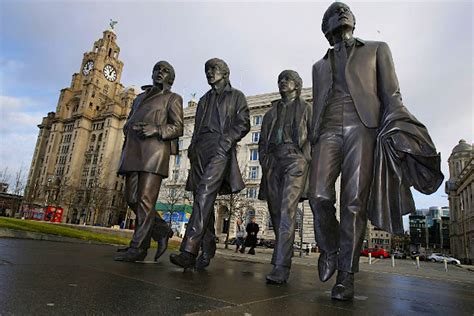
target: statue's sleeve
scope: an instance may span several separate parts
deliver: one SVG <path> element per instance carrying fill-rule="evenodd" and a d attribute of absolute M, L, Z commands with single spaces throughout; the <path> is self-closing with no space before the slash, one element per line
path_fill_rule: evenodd
<path fill-rule="evenodd" d="M 382 103 L 384 113 L 390 113 L 397 109 L 403 105 L 398 80 L 396 74 L 390 49 L 387 43 L 381 42 L 377 50 L 377 78 L 378 96 Z"/>
<path fill-rule="evenodd" d="M 199 101 L 196 108 L 195 115 L 195 122 L 193 130 L 193 132 L 189 148 L 187 149 L 189 150 L 191 149 L 195 142 L 196 137 L 200 127 L 201 122 L 200 121 L 201 115 L 200 111 L 201 112 L 204 105 L 204 95 Z"/>
<path fill-rule="evenodd" d="M 167 123 L 160 126 L 160 135 L 163 140 L 170 140 L 175 139 L 183 135 L 184 124 L 183 111 L 183 101 L 181 96 L 175 94 L 171 96 L 168 107 L 167 116 Z"/>
<path fill-rule="evenodd" d="M 317 64 L 314 64 L 312 70 L 312 93 L 311 116 L 308 123 L 308 136 L 309 140 L 313 145 L 316 141 L 317 137 L 317 132 L 315 126 L 317 122 L 316 123 L 316 119 L 314 116 L 317 99 L 317 83 L 318 85 L 317 76 Z"/>
<path fill-rule="evenodd" d="M 227 151 L 244 137 L 250 130 L 250 113 L 247 102 L 245 96 L 241 91 L 237 91 L 238 95 L 236 97 L 235 109 L 236 109 L 232 124 L 228 130 L 223 133 L 225 133 L 222 138 L 220 142 L 220 146 L 226 151 Z"/>
<path fill-rule="evenodd" d="M 129 113 L 125 125 L 124 123 L 123 132 L 125 136 L 127 136 L 128 128 L 129 128 L 129 124 L 130 120 L 134 113 L 136 108 L 136 103 L 140 102 L 139 101 L 140 95 L 138 95 L 134 100 L 132 103 L 131 109 Z"/>
<path fill-rule="evenodd" d="M 270 122 L 271 124 L 270 109 L 264 116 L 262 124 L 260 137 L 258 146 L 260 165 L 261 163 L 262 168 L 267 169 L 268 167 L 268 137 Z"/>

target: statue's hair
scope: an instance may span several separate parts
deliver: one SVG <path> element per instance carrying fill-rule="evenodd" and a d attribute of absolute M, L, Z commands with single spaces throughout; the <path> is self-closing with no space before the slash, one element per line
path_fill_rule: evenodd
<path fill-rule="evenodd" d="M 216 66 L 217 66 L 223 74 L 224 75 L 224 79 L 227 83 L 229 82 L 230 70 L 226 62 L 221 59 L 217 58 L 211 58 L 213 59 L 209 59 L 205 64 L 205 72 L 209 67 Z"/>
<path fill-rule="evenodd" d="M 329 34 L 327 33 L 329 32 L 327 24 L 330 16 L 333 12 L 336 5 L 342 5 L 347 8 L 352 16 L 354 21 L 354 25 L 355 26 L 356 19 L 355 16 L 348 5 L 344 3 L 340 2 L 335 2 L 331 4 L 325 12 L 323 18 L 321 27 L 322 31 L 327 38 Z M 356 28 L 354 27 L 354 29 L 353 30 Z"/>
<path fill-rule="evenodd" d="M 171 86 L 173 85 L 175 78 L 175 71 L 172 65 L 166 61 L 159 61 L 154 65 L 153 70 L 154 71 L 160 66 L 162 66 L 169 70 L 170 75 L 168 80 L 168 84 Z"/>
<path fill-rule="evenodd" d="M 301 78 L 297 72 L 293 70 L 284 70 L 279 74 L 278 79 L 278 83 L 284 75 L 285 76 L 286 76 L 295 82 L 296 86 L 297 95 L 300 96 L 303 84 L 303 82 Z"/>

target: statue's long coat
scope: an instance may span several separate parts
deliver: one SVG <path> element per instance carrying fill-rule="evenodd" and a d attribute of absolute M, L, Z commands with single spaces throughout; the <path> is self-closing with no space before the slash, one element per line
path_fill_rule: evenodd
<path fill-rule="evenodd" d="M 118 174 L 124 174 L 131 172 L 146 172 L 158 174 L 164 177 L 168 177 L 170 154 L 176 154 L 176 140 L 183 135 L 183 104 L 181 96 L 168 90 L 160 92 L 155 89 L 149 88 L 148 90 L 138 95 L 133 102 L 132 108 L 127 121 L 124 127 L 125 139 Z M 145 122 L 159 127 L 160 137 L 148 137 L 144 139 L 140 138 L 133 129 L 133 124 L 139 122 Z"/>

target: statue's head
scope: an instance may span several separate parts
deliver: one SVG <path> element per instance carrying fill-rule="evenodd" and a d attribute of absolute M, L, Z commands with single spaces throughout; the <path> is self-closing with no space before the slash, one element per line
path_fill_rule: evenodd
<path fill-rule="evenodd" d="M 208 84 L 212 85 L 216 85 L 222 80 L 228 84 L 229 80 L 230 71 L 228 66 L 223 60 L 216 58 L 208 60 L 205 64 L 205 71 L 206 77 L 208 81 Z"/>
<path fill-rule="evenodd" d="M 325 36 L 329 39 L 334 32 L 341 31 L 341 29 L 348 29 L 353 32 L 355 28 L 355 17 L 348 5 L 341 2 L 333 2 L 328 8 L 324 14 L 321 27 L 323 32 Z"/>
<path fill-rule="evenodd" d="M 171 64 L 170 64 L 166 61 L 160 61 L 155 64 L 153 68 L 152 77 L 154 84 L 166 84 L 170 86 L 171 87 L 174 82 L 175 78 L 175 73 L 174 69 Z"/>
<path fill-rule="evenodd" d="M 296 90 L 296 96 L 300 96 L 303 83 L 301 78 L 297 72 L 293 70 L 284 70 L 279 74 L 278 79 L 278 84 L 279 90 L 281 94 L 286 94 L 291 93 Z"/>

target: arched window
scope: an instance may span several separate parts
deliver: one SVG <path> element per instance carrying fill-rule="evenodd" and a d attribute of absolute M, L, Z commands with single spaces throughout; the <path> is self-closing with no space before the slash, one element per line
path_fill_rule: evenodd
<path fill-rule="evenodd" d="M 251 209 L 249 209 L 246 214 L 246 223 L 250 223 L 251 219 L 251 218 L 255 217 L 256 213 L 255 210 Z"/>
<path fill-rule="evenodd" d="M 267 221 L 267 230 L 273 230 L 273 223 L 270 217 L 269 217 Z"/>

